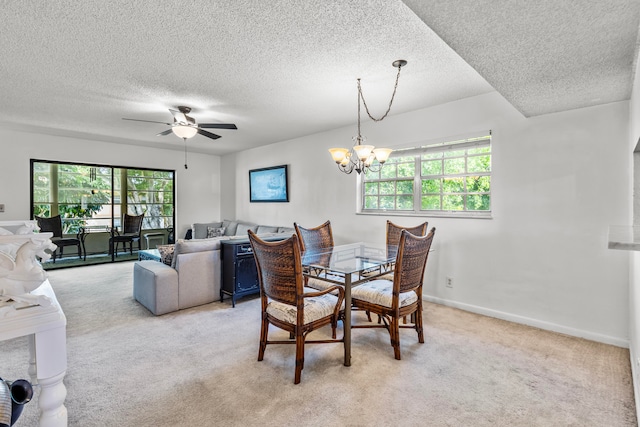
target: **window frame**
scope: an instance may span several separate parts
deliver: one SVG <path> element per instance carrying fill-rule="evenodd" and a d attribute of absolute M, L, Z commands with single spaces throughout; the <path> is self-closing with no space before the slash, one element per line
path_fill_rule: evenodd
<path fill-rule="evenodd" d="M 58 194 L 60 187 L 58 181 L 60 175 L 57 169 L 62 165 L 67 165 L 94 168 L 111 168 L 110 188 L 100 190 L 108 192 L 110 201 L 111 210 L 108 214 L 109 227 L 120 226 L 124 213 L 135 215 L 141 213 L 135 208 L 138 204 L 128 202 L 128 193 L 137 190 L 129 188 L 127 181 L 127 171 L 150 171 L 155 173 L 168 174 L 172 177 L 167 179 L 172 180 L 171 187 L 171 215 L 149 216 L 145 215 L 143 223 L 143 230 L 165 229 L 168 227 L 149 227 L 155 218 L 160 218 L 160 222 L 165 222 L 164 218 L 170 218 L 170 227 L 174 227 L 176 218 L 176 174 L 174 170 L 111 165 L 79 162 L 36 159 L 30 159 L 30 217 L 34 219 L 35 211 L 35 205 L 50 205 L 49 216 L 59 214 L 59 206 L 64 204 Z M 36 187 L 34 183 L 35 173 L 35 163 L 55 165 L 56 171 L 49 171 L 56 174 L 55 183 L 51 189 L 50 200 L 46 202 L 36 201 L 35 195 Z M 131 212 L 130 205 L 134 207 L 135 212 Z M 68 228 L 64 226 L 65 219 L 63 219 L 63 229 Z M 54 177 L 50 176 L 50 181 L 54 181 Z M 75 234 L 75 229 L 68 232 Z M 82 204 L 82 198 L 77 203 Z M 100 221 L 95 216 L 93 220 Z M 90 219 L 85 217 L 84 221 Z"/>
<path fill-rule="evenodd" d="M 382 177 L 371 179 L 370 175 L 358 175 L 357 184 L 357 214 L 370 215 L 403 216 L 471 218 L 492 219 L 493 197 L 491 181 L 493 174 L 493 152 L 491 131 L 469 135 L 445 138 L 420 143 L 395 149 L 390 158 L 409 157 L 414 157 L 414 172 L 413 177 L 398 177 L 386 178 Z M 398 203 L 397 197 L 399 193 L 392 193 L 396 198 L 396 209 L 373 209 L 364 207 L 367 199 L 372 194 L 366 194 L 367 183 L 408 181 L 413 180 L 413 209 L 409 210 L 397 209 Z M 440 192 L 431 194 L 440 196 L 440 210 L 422 210 L 422 181 L 428 179 L 440 179 Z M 425 160 L 425 154 L 442 153 L 440 158 L 443 162 L 440 173 L 423 175 L 422 165 Z M 489 191 L 477 192 L 469 192 L 467 186 L 468 177 L 489 176 Z M 488 210 L 467 210 L 468 195 L 488 196 Z M 464 210 L 443 209 L 442 198 L 448 195 L 459 195 L 463 196 Z M 468 171 L 469 159 L 489 155 L 488 171 Z M 459 158 L 464 160 L 464 171 L 456 173 L 446 173 L 444 166 L 446 158 Z M 445 178 L 462 178 L 464 191 L 452 193 L 444 191 L 443 184 Z M 468 150 L 487 146 L 489 151 L 480 153 L 469 153 Z M 445 153 L 464 150 L 464 155 L 447 157 Z M 380 190 L 374 196 L 381 197 Z M 382 167 L 388 167 L 388 163 Z"/>

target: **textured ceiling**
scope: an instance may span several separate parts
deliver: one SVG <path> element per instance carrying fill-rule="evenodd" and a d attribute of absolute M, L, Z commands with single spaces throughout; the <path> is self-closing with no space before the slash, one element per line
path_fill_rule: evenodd
<path fill-rule="evenodd" d="M 0 123 L 1 127 L 114 142 L 180 149 L 184 142 L 171 134 L 162 138 L 155 135 L 168 127 L 161 124 L 124 121 L 123 117 L 145 120 L 172 121 L 168 108 L 186 105 L 194 108 L 191 115 L 199 122 L 237 123 L 238 130 L 215 130 L 222 138 L 214 141 L 198 135 L 187 141 L 191 151 L 223 154 L 345 126 L 356 124 L 356 78 L 361 77 L 364 94 L 374 116 L 385 112 L 397 70 L 390 65 L 395 59 L 406 59 L 391 115 L 498 90 L 526 116 L 629 98 L 638 25 L 638 0 L 634 1 L 543 2 L 454 0 L 421 2 L 393 0 L 226 0 L 187 0 L 154 2 L 53 0 L 45 2 L 0 0 L 0 78 Z M 589 10 L 574 6 L 588 4 Z"/>
<path fill-rule="evenodd" d="M 629 99 L 632 87 L 640 17 L 640 0 L 506 0 L 502 1 L 488 0 L 403 0 L 407 5 L 434 31 L 513 105 L 527 117 Z"/>

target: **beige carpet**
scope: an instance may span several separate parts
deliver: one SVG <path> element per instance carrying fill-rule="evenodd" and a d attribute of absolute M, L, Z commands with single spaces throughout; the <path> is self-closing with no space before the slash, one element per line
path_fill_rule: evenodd
<path fill-rule="evenodd" d="M 68 340 L 67 405 L 71 426 L 310 426 L 636 426 L 628 350 L 548 332 L 432 304 L 425 304 L 426 344 L 418 344 L 416 334 L 410 330 L 401 331 L 403 361 L 395 361 L 386 331 L 366 329 L 353 330 L 352 367 L 343 367 L 341 345 L 308 345 L 301 384 L 293 385 L 294 346 L 268 346 L 264 362 L 257 362 L 259 322 L 259 299 L 242 299 L 233 310 L 229 303 L 216 303 L 155 318 L 132 299 L 132 263 L 119 263 L 52 271 L 49 277 L 68 319 Z M 9 379 L 26 378 L 27 351 L 25 338 L 0 343 L 0 376 Z M 37 398 L 27 406 L 16 426 L 36 426 Z"/>

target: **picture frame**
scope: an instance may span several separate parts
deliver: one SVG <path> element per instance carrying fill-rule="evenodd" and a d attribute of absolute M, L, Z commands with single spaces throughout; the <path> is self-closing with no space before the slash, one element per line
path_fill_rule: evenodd
<path fill-rule="evenodd" d="M 288 165 L 280 165 L 271 167 L 249 170 L 250 202 L 254 203 L 277 202 L 289 202 L 288 181 Z"/>

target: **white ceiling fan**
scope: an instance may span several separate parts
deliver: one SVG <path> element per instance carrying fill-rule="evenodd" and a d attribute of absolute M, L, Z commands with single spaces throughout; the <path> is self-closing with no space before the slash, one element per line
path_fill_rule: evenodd
<path fill-rule="evenodd" d="M 214 140 L 222 137 L 204 129 L 224 129 L 237 130 L 236 124 L 218 123 L 197 123 L 195 119 L 188 115 L 191 111 L 191 107 L 182 106 L 178 106 L 177 110 L 169 108 L 169 110 L 173 116 L 173 123 L 126 118 L 124 120 L 164 124 L 171 128 L 157 134 L 156 136 L 165 136 L 173 133 L 185 141 L 185 169 L 187 169 L 187 156 L 186 139 L 191 138 L 198 134 Z"/>
<path fill-rule="evenodd" d="M 177 110 L 173 109 L 169 109 L 174 119 L 173 123 L 126 118 L 123 118 L 123 120 L 135 121 L 164 124 L 172 127 L 171 128 L 157 134 L 157 136 L 165 136 L 173 132 L 179 137 L 185 139 L 190 138 L 198 134 L 215 140 L 222 136 L 210 132 L 204 129 L 226 129 L 237 130 L 236 124 L 218 123 L 197 123 L 195 119 L 188 115 L 191 111 L 191 107 L 182 106 L 178 106 Z"/>

